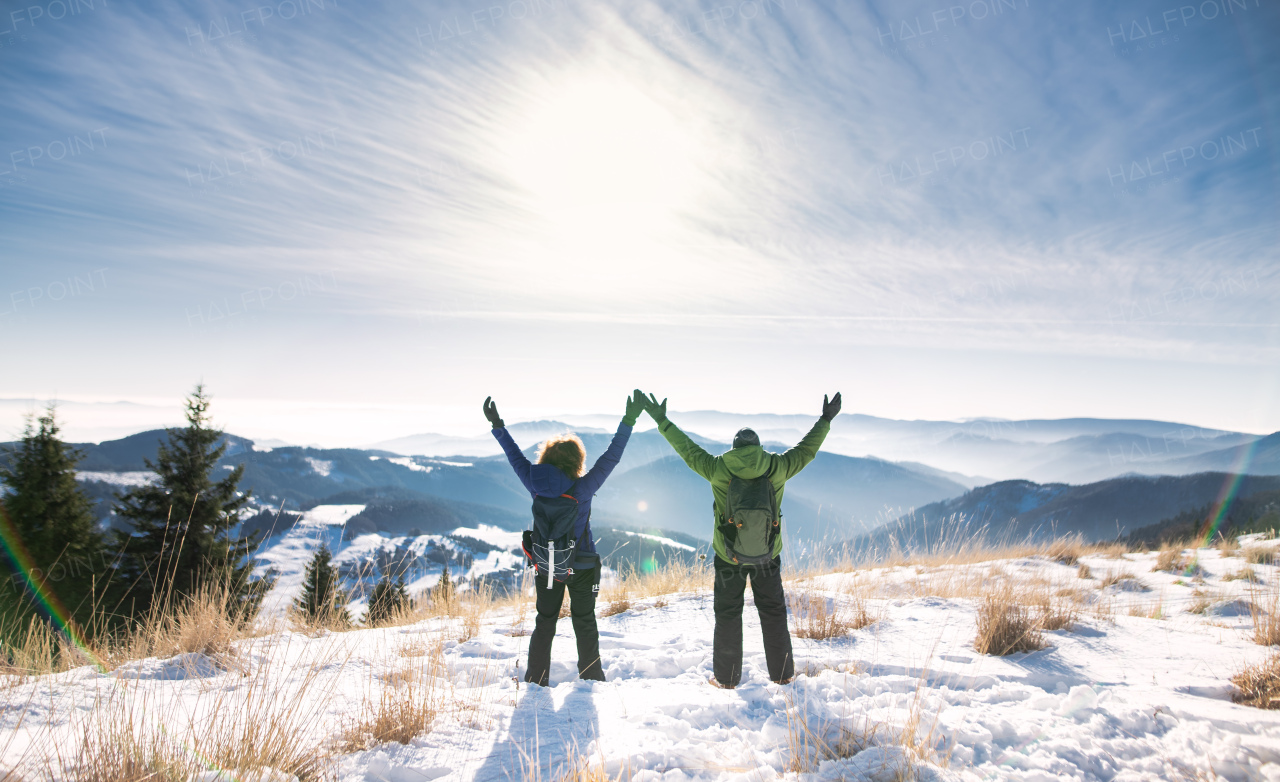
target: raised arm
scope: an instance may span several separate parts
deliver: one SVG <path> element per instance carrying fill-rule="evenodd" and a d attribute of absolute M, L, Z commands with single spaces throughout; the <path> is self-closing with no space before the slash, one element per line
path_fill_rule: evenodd
<path fill-rule="evenodd" d="M 659 404 L 654 396 L 649 394 L 646 410 L 658 425 L 658 430 L 689 467 L 706 480 L 710 481 L 716 459 L 693 441 L 666 417 L 666 398 Z"/>
<path fill-rule="evenodd" d="M 633 427 L 624 421 L 619 424 L 618 429 L 608 448 L 597 460 L 590 470 L 576 482 L 574 491 L 579 501 L 589 498 L 595 494 L 620 461 Z"/>
<path fill-rule="evenodd" d="M 599 457 L 589 472 L 575 483 L 575 494 L 579 501 L 592 497 L 598 490 L 619 462 L 634 426 L 643 407 L 642 398 L 637 390 L 635 396 L 627 399 L 626 412 L 611 443 L 604 453 Z"/>
<path fill-rule="evenodd" d="M 800 442 L 779 456 L 776 462 L 775 475 L 780 474 L 783 482 L 793 477 L 813 460 L 830 430 L 831 421 L 839 412 L 841 405 L 841 396 L 838 391 L 829 402 L 824 395 L 823 415 Z"/>
<path fill-rule="evenodd" d="M 496 406 L 491 397 L 487 397 L 483 406 L 485 415 L 492 425 L 492 433 L 502 448 L 517 476 L 531 495 L 535 493 L 530 480 L 530 463 L 505 428 L 505 424 L 499 415 Z"/>

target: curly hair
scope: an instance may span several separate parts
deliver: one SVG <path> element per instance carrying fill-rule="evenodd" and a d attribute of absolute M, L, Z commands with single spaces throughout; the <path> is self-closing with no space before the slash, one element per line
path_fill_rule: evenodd
<path fill-rule="evenodd" d="M 583 475 L 585 459 L 585 446 L 579 437 L 571 432 L 550 438 L 540 445 L 537 454 L 537 464 L 549 464 L 558 468 L 568 477 L 575 480 Z"/>

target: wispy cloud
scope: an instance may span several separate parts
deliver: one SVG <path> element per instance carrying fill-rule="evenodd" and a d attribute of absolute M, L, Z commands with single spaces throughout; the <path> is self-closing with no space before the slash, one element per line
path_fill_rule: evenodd
<path fill-rule="evenodd" d="M 244 347 L 255 364 L 296 331 L 341 319 L 344 341 L 383 340 L 400 328 L 442 336 L 463 353 L 493 331 L 541 321 L 607 325 L 574 333 L 593 352 L 633 329 L 660 326 L 725 332 L 716 343 L 734 361 L 781 328 L 843 349 L 858 345 L 1242 363 L 1279 364 L 1275 198 L 1276 7 L 1254 0 L 1221 0 L 1184 13 L 1159 2 L 1049 4 L 1035 0 L 820 3 L 780 0 L 590 3 L 550 0 L 369 5 L 325 0 L 132 5 L 78 0 L 78 12 L 53 19 L 54 3 L 4 19 L 18 37 L 1 52 L 6 112 L 0 128 L 0 205 L 6 220 L 5 290 L 40 288 L 85 265 L 113 269 L 113 305 L 63 312 L 54 329 L 157 333 L 170 351 L 189 345 L 221 351 L 220 322 L 262 336 Z M 10 306 L 10 333 L 45 323 Z M 80 359 L 105 373 L 99 353 Z"/>

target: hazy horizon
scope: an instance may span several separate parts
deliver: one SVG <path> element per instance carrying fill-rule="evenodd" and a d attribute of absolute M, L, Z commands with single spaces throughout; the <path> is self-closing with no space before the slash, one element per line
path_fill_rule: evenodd
<path fill-rule="evenodd" d="M 450 437 L 476 437 L 485 435 L 490 427 L 478 409 L 410 407 L 387 408 L 325 407 L 304 402 L 280 402 L 269 405 L 242 400 L 222 400 L 215 395 L 211 410 L 214 424 L 229 433 L 260 442 L 277 441 L 292 445 L 331 448 L 362 448 L 405 437 L 428 434 Z M 159 400 L 94 402 L 64 399 L 57 401 L 59 423 L 66 441 L 98 443 L 156 429 L 183 425 L 181 399 L 164 406 Z M 508 424 L 551 421 L 611 431 L 623 413 L 499 406 Z M 1147 420 L 1204 430 L 1221 430 L 1263 436 L 1273 432 L 1231 429 L 1195 421 L 1130 416 L 1111 418 L 1096 416 L 1078 416 L 1019 418 L 988 416 L 937 418 L 881 416 L 849 409 L 847 401 L 843 415 L 864 415 L 889 420 L 966 424 L 985 421 L 1066 420 L 1084 418 L 1106 420 Z M 50 400 L 0 398 L 0 441 L 20 439 L 26 415 L 42 413 Z M 818 412 L 794 411 L 747 412 L 709 409 L 682 410 L 671 407 L 670 415 L 679 424 L 683 415 L 716 414 L 747 417 L 768 416 L 793 416 L 817 420 Z M 652 422 L 642 414 L 636 430 L 652 429 Z M 306 424 L 313 419 L 324 419 L 326 426 Z M 693 425 L 693 431 L 709 436 Z"/>

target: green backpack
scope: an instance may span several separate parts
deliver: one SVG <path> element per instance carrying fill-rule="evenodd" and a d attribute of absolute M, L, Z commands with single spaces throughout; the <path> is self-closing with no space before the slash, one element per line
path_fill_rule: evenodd
<path fill-rule="evenodd" d="M 766 474 L 753 479 L 745 479 L 733 476 L 728 487 L 727 506 L 727 520 L 720 525 L 729 557 L 735 564 L 762 565 L 771 563 L 773 558 L 773 546 L 780 527 L 780 517 L 774 486 Z"/>

